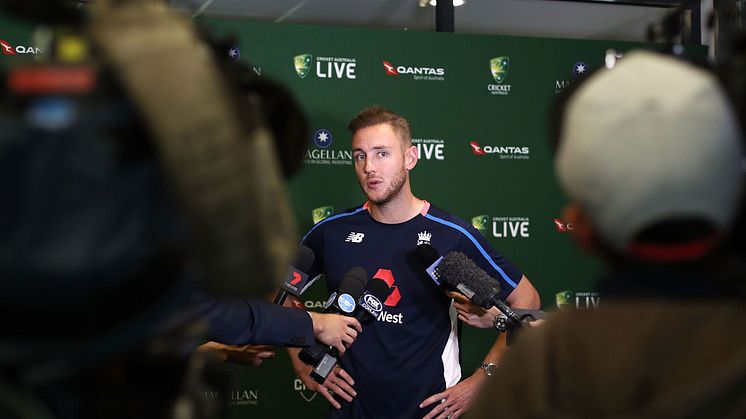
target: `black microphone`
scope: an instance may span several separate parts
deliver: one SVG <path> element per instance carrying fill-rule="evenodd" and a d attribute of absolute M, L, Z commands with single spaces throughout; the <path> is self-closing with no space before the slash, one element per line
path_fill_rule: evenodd
<path fill-rule="evenodd" d="M 541 320 L 545 320 L 547 317 L 547 313 L 541 310 L 527 309 L 520 309 L 516 308 L 512 310 L 521 318 L 520 326 L 532 325 L 531 323 Z M 502 313 L 493 320 L 493 327 L 500 332 L 508 332 L 508 345 L 510 345 L 511 337 L 511 332 L 513 332 L 514 321 L 509 321 L 505 314 Z"/>
<path fill-rule="evenodd" d="M 315 260 L 315 256 L 312 250 L 305 245 L 301 245 L 298 249 L 293 265 L 289 266 L 284 275 L 280 290 L 274 299 L 274 303 L 282 306 L 288 294 L 298 296 L 311 286 L 321 275 L 317 276 L 308 281 L 308 275 L 304 272 L 309 270 Z"/>
<path fill-rule="evenodd" d="M 444 258 L 440 256 L 436 249 L 429 244 L 425 243 L 417 246 L 415 250 L 415 256 L 428 275 L 439 287 L 441 283 L 439 276 L 440 274 L 438 269 L 439 265 L 443 260 Z"/>
<path fill-rule="evenodd" d="M 349 316 L 353 315 L 358 301 L 363 293 L 369 279 L 367 272 L 363 268 L 355 267 L 346 273 L 340 284 L 339 290 L 332 293 L 326 303 L 323 312 L 328 313 L 340 314 Z M 305 348 L 299 352 L 299 359 L 303 362 L 309 365 L 315 365 L 320 362 L 323 356 L 333 348 L 327 345 L 319 344 Z"/>
<path fill-rule="evenodd" d="M 384 302 L 392 290 L 384 279 L 374 277 L 368 284 L 364 292 L 359 300 L 358 309 L 354 316 L 362 325 L 378 319 L 383 309 Z"/>
<path fill-rule="evenodd" d="M 390 293 L 390 289 L 388 285 L 384 280 L 377 278 L 373 278 L 368 284 L 365 291 L 358 300 L 357 308 L 353 316 L 363 325 L 375 320 L 379 317 L 383 309 L 383 303 Z M 310 375 L 316 382 L 322 384 L 337 364 L 339 356 L 338 351 L 334 348 L 326 346 L 327 350 L 314 365 L 314 367 Z"/>
<path fill-rule="evenodd" d="M 498 298 L 500 284 L 464 254 L 460 252 L 449 252 L 438 265 L 439 278 L 446 284 L 462 293 L 473 303 L 487 309 L 495 307 L 517 325 L 523 326 L 521 317 L 504 302 Z"/>
<path fill-rule="evenodd" d="M 515 313 L 521 317 L 522 322 L 528 322 L 530 323 L 539 320 L 543 320 L 547 318 L 547 313 L 542 310 L 526 309 L 522 309 L 514 308 Z"/>

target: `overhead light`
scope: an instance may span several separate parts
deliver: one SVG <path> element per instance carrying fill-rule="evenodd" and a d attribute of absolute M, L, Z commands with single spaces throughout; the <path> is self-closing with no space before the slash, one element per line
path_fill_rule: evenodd
<path fill-rule="evenodd" d="M 611 69 L 615 66 L 617 61 L 622 58 L 624 54 L 618 52 L 614 49 L 611 48 L 606 50 L 604 62 L 607 69 Z"/>
<path fill-rule="evenodd" d="M 465 0 L 453 0 L 453 4 L 455 7 L 464 5 L 465 4 Z M 435 6 L 437 5 L 437 0 L 430 0 L 428 5 Z"/>

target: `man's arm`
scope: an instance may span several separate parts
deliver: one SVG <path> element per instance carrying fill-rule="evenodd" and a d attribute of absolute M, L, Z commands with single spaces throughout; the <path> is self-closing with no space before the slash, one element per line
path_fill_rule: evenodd
<path fill-rule="evenodd" d="M 311 313 L 301 309 L 278 306 L 261 300 L 240 298 L 218 298 L 203 294 L 197 297 L 200 313 L 210 324 L 210 339 L 224 344 L 240 345 L 261 343 L 270 345 L 302 347 L 315 344 L 317 340 L 328 345 L 333 346 L 342 353 L 354 340 L 362 329 L 360 324 L 355 318 L 333 314 Z"/>
<path fill-rule="evenodd" d="M 541 304 L 539 294 L 532 284 L 525 275 L 523 275 L 516 287 L 507 298 L 506 301 L 510 307 L 514 308 L 538 310 Z"/>
<path fill-rule="evenodd" d="M 272 346 L 266 345 L 227 345 L 211 341 L 197 347 L 197 351 L 210 353 L 215 358 L 220 361 L 259 366 L 265 359 L 276 356 Z"/>
<path fill-rule="evenodd" d="M 453 305 L 457 312 L 459 320 L 478 328 L 489 328 L 493 327 L 493 320 L 501 313 L 495 306 L 487 310 L 470 302 L 467 297 L 460 293 L 451 291 L 446 294 L 454 300 Z M 528 279 L 523 275 L 517 286 L 507 298 L 508 305 L 513 308 L 535 310 L 540 309 L 540 299 L 538 293 Z"/>
<path fill-rule="evenodd" d="M 435 404 L 437 404 L 423 419 L 432 419 L 440 417 L 457 418 L 464 413 L 471 407 L 475 395 L 486 381 L 487 375 L 485 370 L 478 368 L 472 375 L 452 387 L 434 395 L 423 401 L 419 407 L 423 408 Z M 507 302 L 511 307 L 529 309 L 538 309 L 540 305 L 540 299 L 537 291 L 523 274 L 517 285 L 507 298 Z M 484 364 L 494 364 L 499 365 L 503 355 L 507 350 L 506 333 L 500 333 L 483 361 Z M 493 317 L 488 310 L 481 313 L 482 317 L 487 316 Z M 473 305 L 466 300 L 465 304 Z"/>
<path fill-rule="evenodd" d="M 217 342 L 233 345 L 258 344 L 266 344 L 278 346 L 305 346 L 315 343 L 313 331 L 312 319 L 303 311 L 281 307 L 262 300 L 236 297 L 216 297 L 206 293 L 201 293 L 196 296 L 196 305 L 201 316 L 208 321 L 210 327 L 208 338 Z"/>
<path fill-rule="evenodd" d="M 445 417 L 452 419 L 457 418 L 467 412 L 473 403 L 475 396 L 486 381 L 488 377 L 486 371 L 480 367 L 472 375 L 453 386 L 424 400 L 420 405 L 421 409 L 434 404 L 433 409 L 422 419 L 431 419 Z M 499 365 L 502 358 L 507 349 L 506 338 L 506 334 L 501 333 L 496 340 L 483 361 L 484 364 L 494 364 Z"/>

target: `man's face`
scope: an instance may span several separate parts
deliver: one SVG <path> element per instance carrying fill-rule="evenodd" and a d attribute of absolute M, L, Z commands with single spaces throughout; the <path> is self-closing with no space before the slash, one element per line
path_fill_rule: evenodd
<path fill-rule="evenodd" d="M 380 124 L 358 130 L 353 136 L 352 143 L 354 165 L 356 174 L 362 190 L 370 202 L 377 205 L 386 204 L 398 196 L 404 186 L 408 183 L 407 158 L 401 139 L 388 124 Z"/>

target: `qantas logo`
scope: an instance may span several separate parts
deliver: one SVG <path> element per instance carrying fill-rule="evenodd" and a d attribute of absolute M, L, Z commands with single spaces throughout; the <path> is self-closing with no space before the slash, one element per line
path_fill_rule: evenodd
<path fill-rule="evenodd" d="M 470 144 L 473 154 L 478 155 L 484 155 L 486 154 L 479 144 L 474 141 L 471 141 Z"/>
<path fill-rule="evenodd" d="M 293 271 L 292 273 L 293 275 L 293 279 L 290 283 L 293 285 L 297 285 L 302 279 L 302 276 L 297 272 Z"/>
<path fill-rule="evenodd" d="M 562 233 L 574 230 L 575 229 L 573 224 L 569 223 L 563 223 L 561 219 L 556 218 L 552 221 L 554 221 L 555 225 L 557 231 Z"/>
<path fill-rule="evenodd" d="M 391 63 L 387 61 L 383 61 L 383 64 L 387 75 L 399 75 L 399 73 L 397 71 Z"/>
<path fill-rule="evenodd" d="M 4 55 L 16 55 L 16 53 L 13 49 L 11 45 L 6 42 L 8 41 L 0 40 L 0 47 L 2 47 L 2 51 Z"/>
<path fill-rule="evenodd" d="M 395 65 L 385 59 L 382 63 L 384 67 L 387 76 L 411 75 L 413 80 L 422 80 L 441 81 L 445 80 L 445 74 L 446 76 L 445 68 L 439 67 Z"/>
<path fill-rule="evenodd" d="M 5 55 L 30 54 L 42 54 L 43 52 L 40 48 L 36 47 L 28 46 L 22 46 L 22 45 L 14 47 L 11 44 L 4 40 L 0 40 L 0 48 L 2 48 L 2 54 Z"/>
<path fill-rule="evenodd" d="M 530 151 L 529 147 L 505 146 L 493 146 L 489 145 L 482 147 L 475 141 L 470 141 L 470 145 L 472 149 L 473 154 L 480 156 L 485 155 L 495 155 L 502 159 L 517 159 L 528 160 L 530 157 Z"/>

